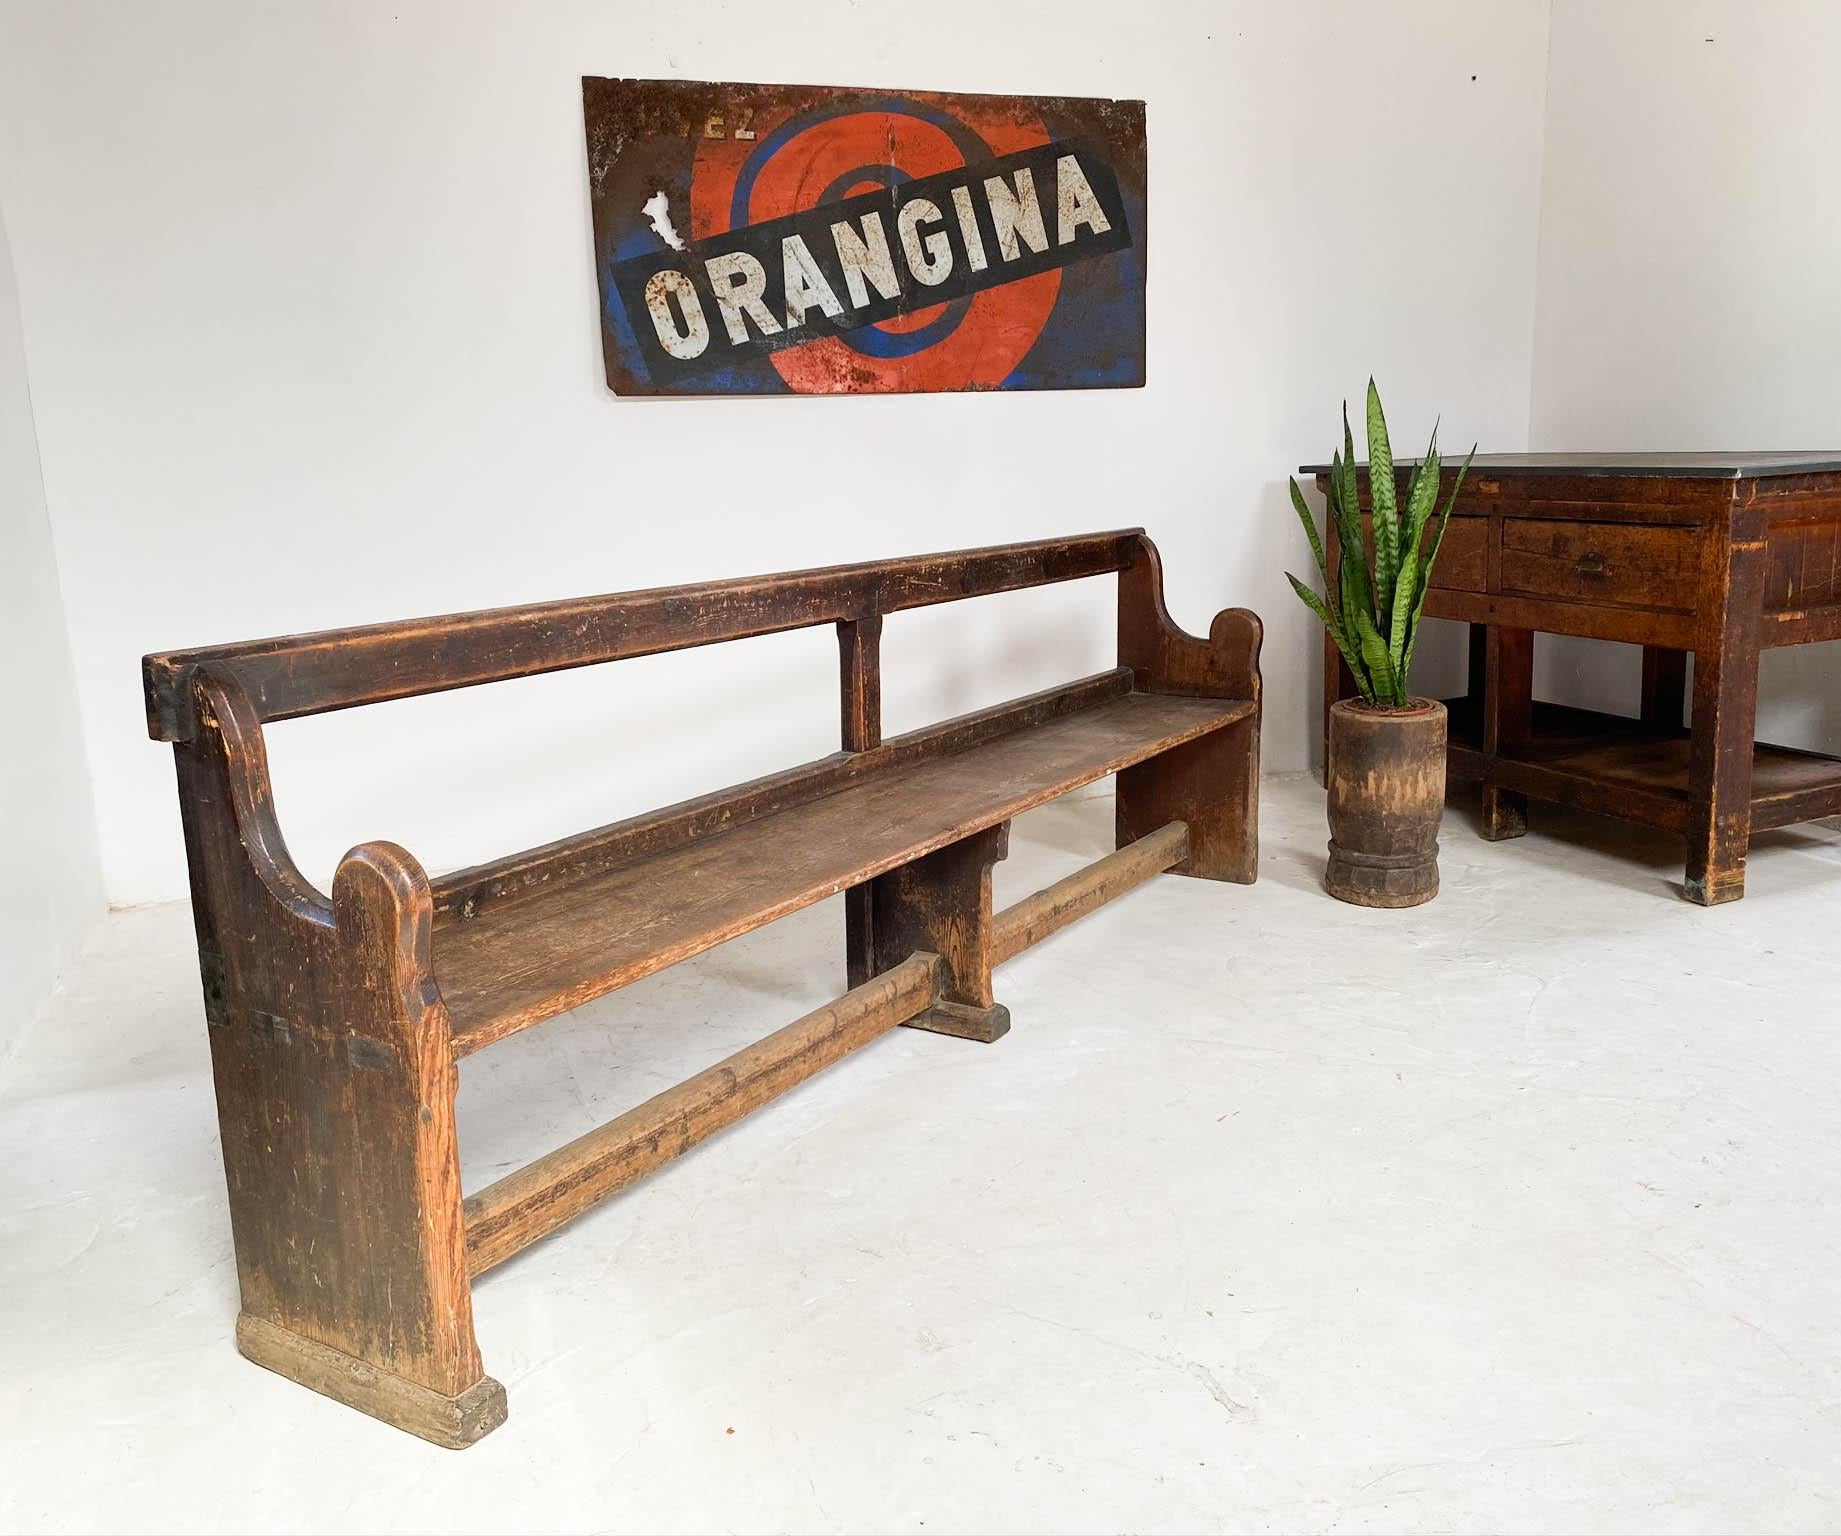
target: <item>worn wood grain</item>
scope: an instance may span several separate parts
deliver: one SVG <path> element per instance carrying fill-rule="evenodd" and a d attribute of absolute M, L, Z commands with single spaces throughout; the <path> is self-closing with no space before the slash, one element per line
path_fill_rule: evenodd
<path fill-rule="evenodd" d="M 871 885 L 876 969 L 887 970 L 918 950 L 938 955 L 942 961 L 941 994 L 928 1009 L 904 1022 L 911 1026 L 991 1043 L 1010 1029 L 1009 1011 L 995 1000 L 992 987 L 993 951 L 992 866 L 1007 856 L 1009 825 L 1006 821 L 982 828 L 880 875 Z"/>
<path fill-rule="evenodd" d="M 1686 831 L 1689 799 L 1690 733 L 1685 727 L 1545 703 L 1534 705 L 1531 736 L 1511 754 L 1488 754 L 1482 747 L 1480 718 L 1464 698 L 1447 701 L 1451 716 L 1450 770 L 1453 778 L 1480 779 L 1491 777 L 1526 794 L 1677 832 Z M 1754 830 L 1784 826 L 1841 813 L 1841 760 L 1819 753 L 1757 741 L 1754 745 L 1750 790 L 1751 824 Z"/>
<path fill-rule="evenodd" d="M 465 1267 L 449 1026 L 430 972 L 432 905 L 426 879 L 411 856 L 390 843 L 363 844 L 340 862 L 329 901 L 305 882 L 289 857 L 275 818 L 259 726 L 235 685 L 206 675 L 194 679 L 201 732 L 180 750 L 178 763 L 220 1130 L 243 1311 L 269 1327 L 361 1360 L 440 1399 L 461 1399 L 485 1381 L 474 1336 Z"/>
<path fill-rule="evenodd" d="M 1447 730 L 1446 708 L 1439 702 L 1416 697 L 1405 709 L 1383 709 L 1359 700 L 1340 700 L 1332 707 L 1326 774 L 1326 811 L 1330 836 L 1323 888 L 1341 901 L 1372 908 L 1403 909 L 1433 900 L 1439 891 L 1438 834 L 1445 803 Z"/>
<path fill-rule="evenodd" d="M 882 742 L 881 709 L 880 641 L 883 622 L 879 615 L 839 623 L 840 671 L 840 739 L 843 752 L 862 753 L 878 748 Z M 845 894 L 846 985 L 854 987 L 866 982 L 874 972 L 872 892 L 866 884 L 852 887 Z"/>
<path fill-rule="evenodd" d="M 1251 702 L 1130 694 L 960 751 L 858 779 L 846 788 L 568 884 L 541 886 L 522 899 L 485 906 L 473 919 L 443 926 L 435 950 L 435 973 L 453 1025 L 455 1054 L 461 1056 L 719 943 L 865 881 L 1130 765 L 1251 719 Z"/>
<path fill-rule="evenodd" d="M 1172 621 L 1164 602 L 1161 563 L 1155 545 L 1141 539 L 1138 556 L 1120 576 L 1118 623 L 1120 663 L 1131 668 L 1139 687 L 1158 694 L 1247 701 L 1230 728 L 1147 758 L 1118 774 L 1115 799 L 1116 838 L 1120 847 L 1179 819 L 1189 828 L 1189 855 L 1175 873 L 1248 884 L 1257 878 L 1261 622 L 1249 609 L 1231 608 L 1217 613 L 1206 639 L 1186 633 Z"/>
<path fill-rule="evenodd" d="M 142 666 L 150 734 L 161 740 L 183 740 L 191 731 L 186 691 L 191 671 L 203 666 L 238 680 L 259 720 L 269 721 L 868 616 L 1117 571 L 1132 559 L 1141 542 L 1141 530 L 1122 531 L 435 617 L 149 655 Z"/>
<path fill-rule="evenodd" d="M 1503 546 L 1498 591 L 1657 609 L 1683 608 L 1696 571 L 1701 540 L 1694 529 L 1519 518 L 1501 520 Z"/>
<path fill-rule="evenodd" d="M 484 1376 L 456 1396 L 445 1396 L 422 1384 L 396 1376 L 366 1360 L 300 1335 L 246 1311 L 238 1317 L 236 1332 L 238 1350 L 249 1360 L 331 1398 L 447 1449 L 463 1449 L 505 1422 L 508 1398 L 501 1383 Z"/>
<path fill-rule="evenodd" d="M 1657 646 L 1644 646 L 1643 651 L 1639 716 L 1645 723 L 1672 730 L 1682 726 L 1685 716 L 1688 653 Z"/>
<path fill-rule="evenodd" d="M 1492 757 L 1514 756 L 1527 741 L 1532 726 L 1534 634 L 1531 630 L 1493 625 L 1487 630 L 1483 703 L 1483 748 Z M 1482 835 L 1493 842 L 1523 836 L 1527 828 L 1527 796 L 1512 786 L 1492 781 L 1484 784 L 1482 808 Z"/>
<path fill-rule="evenodd" d="M 1122 696 L 1133 687 L 1130 669 L 1117 668 L 912 731 L 863 751 L 847 751 L 477 866 L 433 878 L 437 923 L 473 916 L 492 903 L 540 888 L 582 879 L 637 858 L 653 856 L 821 798 L 851 785 L 1046 723 Z"/>
<path fill-rule="evenodd" d="M 1690 746 L 1685 895 L 1700 905 L 1713 905 L 1742 898 L 1751 826 L 1751 804 L 1759 646 L 1759 623 L 1767 558 L 1763 512 L 1754 506 L 1734 504 L 1720 537 L 1709 536 L 1705 542 L 1696 610 L 1701 629 L 1694 672 Z"/>
<path fill-rule="evenodd" d="M 1491 530 L 1484 587 L 1434 585 L 1425 613 L 1488 631 L 1484 689 L 1471 688 L 1482 730 L 1476 742 L 1450 741 L 1450 772 L 1483 783 L 1485 836 L 1512 836 L 1523 827 L 1527 797 L 1548 799 L 1681 832 L 1688 847 L 1683 895 L 1705 905 L 1742 896 L 1746 847 L 1753 830 L 1831 813 L 1841 762 L 1754 743 L 1758 656 L 1764 648 L 1841 640 L 1841 475 L 1834 455 L 1742 455 L 1529 456 L 1479 464 L 1458 498 L 1457 515 L 1486 519 Z M 1644 649 L 1639 733 L 1597 730 L 1540 740 L 1556 717 L 1536 707 L 1530 739 L 1519 739 L 1530 635 L 1535 631 L 1638 644 Z M 1353 691 L 1353 681 L 1325 639 L 1324 706 Z M 1689 653 L 1694 655 L 1691 726 L 1681 731 Z"/>
<path fill-rule="evenodd" d="M 990 941 L 991 965 L 999 965 L 1188 857 L 1187 825 L 1177 822 L 1166 825 L 995 914 Z"/>
<path fill-rule="evenodd" d="M 1183 634 L 1163 614 L 1156 549 L 1132 531 L 151 655 L 142 666 L 150 731 L 174 744 L 243 1312 L 238 1339 L 252 1360 L 441 1445 L 465 1445 L 504 1419 L 504 1390 L 483 1372 L 472 1327 L 471 1276 L 888 1027 L 904 1022 L 988 1041 L 1008 1020 L 989 983 L 996 960 L 1188 851 L 1188 873 L 1250 880 L 1257 850 L 1258 619 L 1239 609 L 1218 616 L 1207 641 Z M 351 850 L 323 895 L 293 865 L 275 815 L 262 737 L 263 721 L 824 622 L 838 626 L 841 751 L 818 761 L 433 879 L 405 849 L 380 841 Z M 847 997 L 463 1203 L 454 1114 L 457 1058 L 504 1035 L 841 890 L 851 895 Z M 880 627 L 887 611 L 1107 572 L 1120 574 L 1120 664 L 1113 670 L 884 741 L 880 721 Z M 1144 841 L 1031 901 L 1007 931 L 991 911 L 990 874 L 1014 814 L 1115 771 L 1133 807 L 1120 836 Z M 1157 806 L 1177 807 L 1203 830 L 1179 844 L 1161 823 L 1135 819 Z"/>
<path fill-rule="evenodd" d="M 939 995 L 942 965 L 936 956 L 913 953 L 877 977 L 469 1197 L 465 1206 L 470 1269 L 477 1276 L 766 1102 L 927 1009 Z"/>

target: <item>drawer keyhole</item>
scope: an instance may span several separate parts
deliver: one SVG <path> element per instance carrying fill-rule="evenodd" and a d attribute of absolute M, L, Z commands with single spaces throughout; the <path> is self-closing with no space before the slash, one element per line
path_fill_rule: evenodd
<path fill-rule="evenodd" d="M 1594 551 L 1580 556 L 1575 563 L 1575 573 L 1584 576 L 1600 576 L 1606 573 L 1607 565 L 1603 556 Z"/>

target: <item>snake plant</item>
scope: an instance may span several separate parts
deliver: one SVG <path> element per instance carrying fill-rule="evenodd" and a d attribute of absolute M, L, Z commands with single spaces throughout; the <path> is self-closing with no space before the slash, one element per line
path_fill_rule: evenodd
<path fill-rule="evenodd" d="M 1441 511 L 1436 511 L 1441 468 L 1435 428 L 1425 456 L 1414 469 L 1403 501 L 1399 496 L 1389 436 L 1378 390 L 1370 378 L 1365 402 L 1372 513 L 1372 556 L 1368 555 L 1358 494 L 1353 439 L 1344 402 L 1342 449 L 1333 456 L 1328 507 L 1339 545 L 1338 569 L 1332 580 L 1322 540 L 1296 479 L 1290 481 L 1291 500 L 1307 535 L 1325 589 L 1322 597 L 1287 571 L 1292 588 L 1322 622 L 1347 663 L 1363 699 L 1373 706 L 1404 707 L 1409 699 L 1409 677 L 1430 578 L 1456 497 L 1475 453 L 1474 445 L 1459 471 Z M 1428 525 L 1434 525 L 1429 547 L 1425 544 Z"/>

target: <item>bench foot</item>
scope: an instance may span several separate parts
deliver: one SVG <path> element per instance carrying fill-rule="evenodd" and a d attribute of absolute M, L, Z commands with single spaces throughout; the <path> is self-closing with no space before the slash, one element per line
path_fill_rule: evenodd
<path fill-rule="evenodd" d="M 918 952 L 937 954 L 943 962 L 941 997 L 927 1012 L 909 1021 L 909 1026 L 981 1041 L 994 1041 L 1009 1030 L 1009 1011 L 996 1003 L 991 988 L 993 956 L 992 866 L 1007 855 L 1009 824 L 1001 822 L 874 879 L 872 931 L 877 974 L 888 971 Z"/>
<path fill-rule="evenodd" d="M 505 1422 L 507 1411 L 506 1389 L 495 1379 L 483 1376 L 457 1396 L 449 1397 L 245 1311 L 239 1316 L 236 1333 L 239 1352 L 253 1362 L 346 1405 L 447 1449 L 465 1448 Z"/>
<path fill-rule="evenodd" d="M 950 1002 L 941 1002 L 907 1022 L 907 1027 L 921 1029 L 987 1043 L 994 1042 L 1010 1030 L 1010 1011 L 1002 1003 L 981 1008 Z"/>

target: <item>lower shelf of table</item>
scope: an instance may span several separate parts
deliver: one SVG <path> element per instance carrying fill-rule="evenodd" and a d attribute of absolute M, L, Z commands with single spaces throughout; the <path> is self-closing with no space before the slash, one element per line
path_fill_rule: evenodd
<path fill-rule="evenodd" d="M 1472 700 L 1446 700 L 1450 716 L 1449 771 L 1454 778 L 1477 779 L 1539 798 L 1680 832 L 1687 825 L 1689 736 L 1686 730 L 1660 728 L 1621 716 L 1551 704 L 1535 704 L 1531 739 L 1510 752 L 1493 757 L 1483 752 L 1480 709 Z M 1754 831 L 1841 814 L 1841 759 L 1760 742 L 1754 748 L 1751 801 Z"/>

